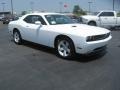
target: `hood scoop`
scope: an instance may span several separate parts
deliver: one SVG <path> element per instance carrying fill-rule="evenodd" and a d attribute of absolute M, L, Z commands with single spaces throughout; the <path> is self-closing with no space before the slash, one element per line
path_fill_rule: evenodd
<path fill-rule="evenodd" d="M 74 25 L 74 26 L 71 27 L 78 27 Z"/>

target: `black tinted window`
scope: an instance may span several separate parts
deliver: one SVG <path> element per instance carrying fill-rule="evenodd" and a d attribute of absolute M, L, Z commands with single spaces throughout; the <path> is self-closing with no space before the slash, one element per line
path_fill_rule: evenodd
<path fill-rule="evenodd" d="M 63 15 L 47 15 L 45 16 L 50 25 L 63 24 L 69 24 L 74 23 L 72 19 L 70 19 L 70 17 Z"/>
<path fill-rule="evenodd" d="M 27 16 L 24 20 L 25 22 L 35 24 L 36 21 L 40 21 L 42 25 L 46 25 L 46 23 L 42 17 L 37 15 L 31 15 Z"/>
<path fill-rule="evenodd" d="M 24 20 L 25 22 L 30 23 L 31 23 L 31 16 L 27 16 Z"/>
<path fill-rule="evenodd" d="M 114 16 L 114 13 L 112 12 L 103 12 L 98 16 L 104 16 L 102 17 L 107 16 Z"/>

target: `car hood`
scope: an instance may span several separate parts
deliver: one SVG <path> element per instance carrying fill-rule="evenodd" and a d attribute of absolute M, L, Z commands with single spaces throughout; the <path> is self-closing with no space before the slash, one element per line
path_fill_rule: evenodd
<path fill-rule="evenodd" d="M 108 30 L 103 28 L 92 26 L 87 25 L 83 24 L 65 24 L 63 25 L 54 25 L 52 26 L 52 30 L 55 30 L 53 31 L 58 32 L 62 34 L 68 34 L 71 35 L 69 34 L 74 35 L 80 36 L 78 35 L 83 36 L 89 36 L 96 35 L 105 34 L 111 31 Z"/>

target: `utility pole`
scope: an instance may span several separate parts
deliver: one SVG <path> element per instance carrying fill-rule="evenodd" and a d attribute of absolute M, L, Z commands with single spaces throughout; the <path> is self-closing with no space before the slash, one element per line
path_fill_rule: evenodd
<path fill-rule="evenodd" d="M 13 7 L 13 1 L 11 0 L 11 10 L 12 18 L 14 13 L 12 12 L 14 12 Z"/>
<path fill-rule="evenodd" d="M 114 8 L 115 4 L 115 0 L 113 0 L 113 11 L 115 10 L 115 6 Z"/>
<path fill-rule="evenodd" d="M 89 13 L 91 13 L 91 6 L 92 2 L 88 2 L 89 6 Z"/>
<path fill-rule="evenodd" d="M 31 10 L 33 14 L 34 11 L 34 2 L 30 2 Z"/>
<path fill-rule="evenodd" d="M 7 3 L 1 3 L 3 7 L 3 14 L 5 11 L 5 4 Z"/>
<path fill-rule="evenodd" d="M 62 13 L 62 10 L 63 2 L 59 2 L 60 7 L 60 11 L 58 12 Z"/>

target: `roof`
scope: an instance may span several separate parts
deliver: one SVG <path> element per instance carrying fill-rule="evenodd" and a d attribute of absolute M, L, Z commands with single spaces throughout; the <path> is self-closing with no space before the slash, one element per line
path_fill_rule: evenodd
<path fill-rule="evenodd" d="M 59 14 L 61 13 L 57 13 L 47 12 L 42 12 L 38 13 L 31 13 L 26 15 L 48 15 L 55 14 Z"/>
<path fill-rule="evenodd" d="M 116 11 L 110 10 L 102 10 L 102 12 L 114 12 Z"/>
<path fill-rule="evenodd" d="M 56 13 L 46 12 L 39 12 L 41 13 L 37 12 L 37 13 L 33 13 L 27 14 L 21 17 L 20 19 L 22 19 L 29 15 L 38 15 L 42 16 L 49 15 L 53 15 L 57 14 L 60 15 L 64 15 L 60 13 Z"/>

